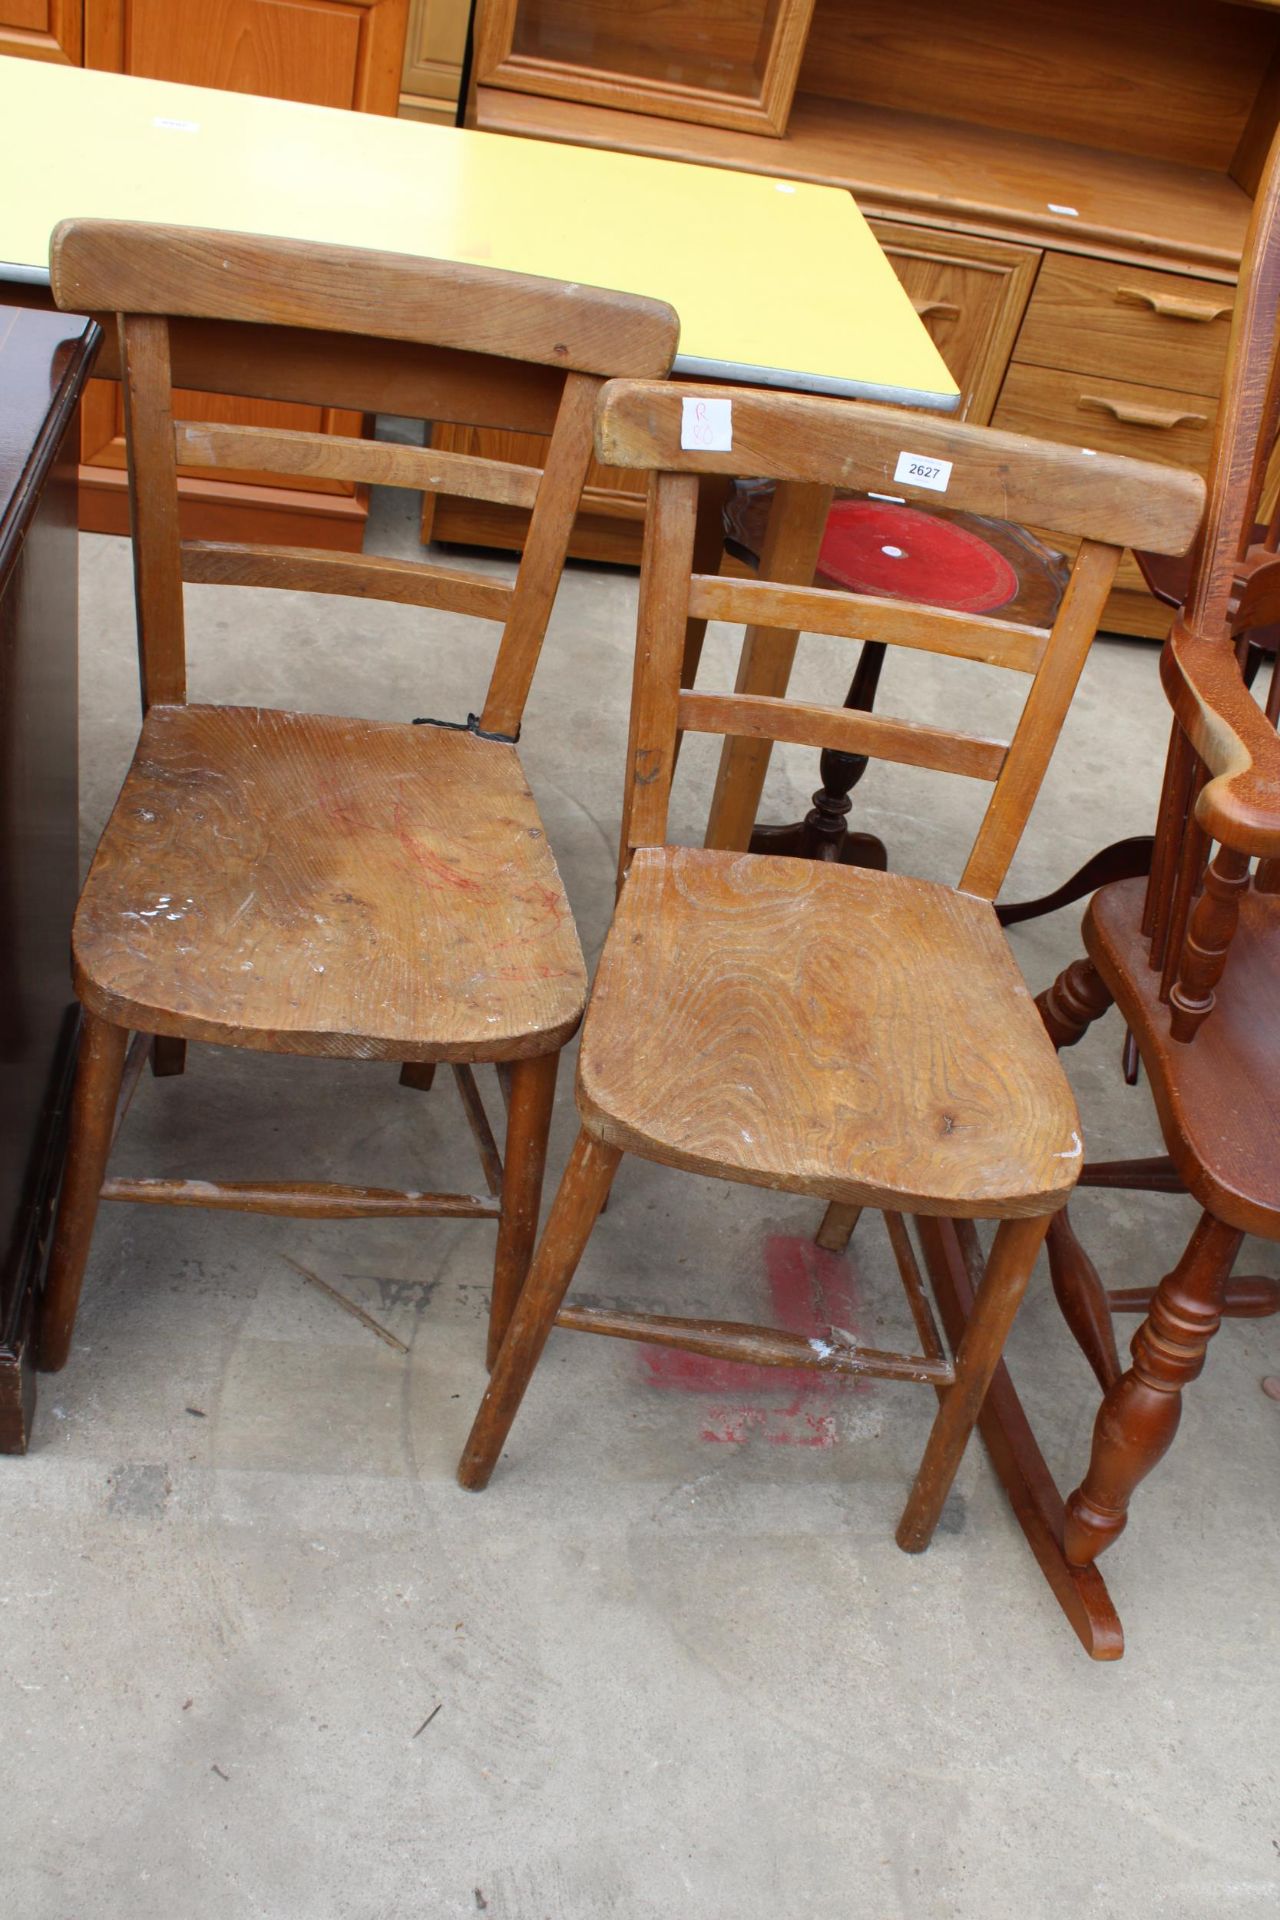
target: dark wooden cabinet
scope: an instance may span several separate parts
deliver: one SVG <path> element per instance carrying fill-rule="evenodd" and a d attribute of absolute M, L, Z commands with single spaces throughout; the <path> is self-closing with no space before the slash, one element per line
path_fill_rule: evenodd
<path fill-rule="evenodd" d="M 97 346 L 97 327 L 72 315 L 0 306 L 0 1330 L 0 1451 L 24 1451 L 36 1399 L 30 1352 L 31 1319 L 43 1269 L 61 1167 L 64 1122 L 74 1050 L 75 1022 L 69 971 L 69 938 L 78 885 L 76 466 L 78 402 Z"/>

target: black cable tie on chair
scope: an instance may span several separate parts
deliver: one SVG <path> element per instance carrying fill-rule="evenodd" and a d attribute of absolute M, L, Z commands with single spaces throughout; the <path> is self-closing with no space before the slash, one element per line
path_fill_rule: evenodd
<path fill-rule="evenodd" d="M 519 739 L 519 728 L 514 734 L 485 730 L 479 725 L 479 717 L 473 713 L 468 715 L 466 722 L 462 722 L 425 717 L 416 718 L 410 723 L 416 726 L 423 725 L 438 727 L 450 730 L 469 732 L 482 739 L 507 744 L 517 744 Z"/>

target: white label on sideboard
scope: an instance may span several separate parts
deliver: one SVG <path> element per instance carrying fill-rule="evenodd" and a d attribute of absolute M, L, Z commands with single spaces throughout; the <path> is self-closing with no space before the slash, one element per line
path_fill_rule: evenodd
<path fill-rule="evenodd" d="M 685 397 L 682 401 L 681 448 L 708 451 L 732 451 L 732 401 L 726 398 L 697 399 Z"/>
<path fill-rule="evenodd" d="M 948 489 L 953 463 L 903 451 L 899 456 L 893 477 L 896 482 L 909 484 L 921 488 L 943 492 Z"/>

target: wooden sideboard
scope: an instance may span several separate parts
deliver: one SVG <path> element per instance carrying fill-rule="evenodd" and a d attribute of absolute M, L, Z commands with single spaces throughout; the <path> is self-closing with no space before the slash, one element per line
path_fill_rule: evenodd
<path fill-rule="evenodd" d="M 398 110 L 409 0 L 209 0 L 176 6 L 173 0 L 0 0 L 0 55 L 17 55 L 183 83 L 392 115 Z M 358 550 L 367 513 L 365 492 L 349 483 L 247 474 L 228 481 L 193 471 L 182 478 L 184 529 L 188 537 L 267 540 Z M 121 402 L 118 384 L 92 382 L 82 412 L 80 517 L 85 530 L 126 534 L 129 526 Z M 362 417 L 315 408 L 199 395 L 184 403 L 185 417 L 358 434 Z"/>
<path fill-rule="evenodd" d="M 74 316 L 0 306 L 0 1451 L 24 1451 L 36 1400 L 30 1341 L 34 1303 L 42 1280 L 61 1169 L 76 1027 L 70 979 L 70 930 L 78 889 L 76 411 L 97 344 L 98 328 Z"/>
<path fill-rule="evenodd" d="M 858 198 L 964 391 L 967 417 L 1009 429 L 1204 468 L 1209 452 L 1237 268 L 1260 168 L 1280 115 L 1280 0 L 1003 0 L 895 0 L 814 0 L 791 108 L 779 135 L 724 125 L 720 95 L 703 101 L 680 46 L 689 36 L 685 0 L 634 9 L 617 0 L 479 0 L 475 121 L 481 128 L 680 158 L 844 186 Z M 595 474 L 574 551 L 603 558 L 636 559 L 643 502 L 606 474 Z M 1159 635 L 1168 622 L 1127 564 L 1107 618 L 1119 630 Z M 695 0 L 704 32 L 741 36 L 744 13 L 758 18 L 759 33 L 789 30 L 778 10 L 734 0 Z M 519 539 L 519 528 L 438 500 L 431 528 L 439 539 Z M 684 87 L 681 117 L 653 111 L 653 47 L 662 45 L 670 28 L 672 73 Z M 608 80 L 607 92 L 584 90 L 583 77 Z M 537 448 L 513 442 L 516 457 L 537 457 Z"/>
<path fill-rule="evenodd" d="M 399 102 L 400 117 L 419 119 L 442 125 L 455 124 L 470 11 L 470 0 L 411 0 Z"/>

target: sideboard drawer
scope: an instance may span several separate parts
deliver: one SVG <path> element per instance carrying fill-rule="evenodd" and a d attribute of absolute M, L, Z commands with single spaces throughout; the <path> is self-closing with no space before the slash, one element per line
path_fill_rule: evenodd
<path fill-rule="evenodd" d="M 982 425 L 989 421 L 1035 278 L 1040 256 L 1038 250 L 1001 241 L 873 218 L 868 222 L 962 392 L 962 417 Z"/>
<path fill-rule="evenodd" d="M 992 422 L 995 427 L 1052 441 L 1095 448 L 1205 471 L 1209 460 L 1217 401 L 1201 394 L 1181 392 L 1016 363 L 1009 369 Z"/>
<path fill-rule="evenodd" d="M 1221 384 L 1235 291 L 1230 285 L 1071 255 L 1046 254 L 1014 351 L 1016 360 L 1044 367 L 1089 373 L 1098 368 L 1110 378 L 1137 381 L 1203 395 L 1217 395 Z"/>

